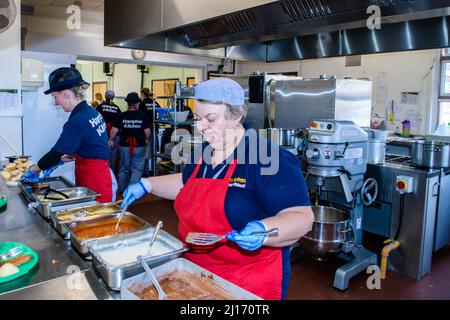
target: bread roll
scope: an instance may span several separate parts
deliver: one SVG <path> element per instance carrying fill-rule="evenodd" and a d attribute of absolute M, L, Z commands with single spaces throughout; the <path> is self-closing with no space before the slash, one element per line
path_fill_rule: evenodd
<path fill-rule="evenodd" d="M 10 171 L 11 176 L 15 176 L 21 174 L 21 171 L 19 170 L 13 170 L 15 171 Z"/>
<path fill-rule="evenodd" d="M 10 163 L 6 165 L 6 168 L 8 171 L 15 170 L 16 166 L 16 163 Z"/>
<path fill-rule="evenodd" d="M 2 171 L 1 174 L 4 179 L 8 181 L 11 179 L 11 175 L 10 172 L 6 171 Z"/>
<path fill-rule="evenodd" d="M 17 273 L 20 272 L 19 268 L 17 268 L 14 264 L 10 263 L 5 263 L 4 265 L 0 267 L 0 277 L 7 277 Z"/>

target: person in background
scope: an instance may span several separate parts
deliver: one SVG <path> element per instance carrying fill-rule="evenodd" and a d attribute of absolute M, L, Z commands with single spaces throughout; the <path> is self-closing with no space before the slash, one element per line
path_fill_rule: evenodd
<path fill-rule="evenodd" d="M 160 108 L 159 103 L 153 99 L 153 94 L 148 87 L 144 87 L 141 91 L 140 95 L 141 101 L 139 105 L 139 110 L 146 116 L 149 121 L 149 126 L 151 134 L 153 131 L 153 104 L 155 104 L 156 108 Z M 152 133 L 149 138 L 149 143 L 148 145 L 150 152 L 148 152 L 151 158 L 153 150 L 153 138 Z M 149 164 L 146 157 L 144 171 L 145 175 L 151 175 L 151 172 L 149 172 Z"/>
<path fill-rule="evenodd" d="M 55 100 L 55 105 L 61 106 L 65 112 L 71 112 L 68 121 L 64 124 L 62 133 L 53 148 L 40 159 L 38 163 L 30 166 L 28 172 L 21 176 L 21 180 L 28 182 L 41 182 L 40 171 L 46 170 L 44 174 L 48 176 L 58 166 L 66 162 L 75 161 L 75 171 L 76 185 L 88 188 L 101 195 L 96 200 L 103 203 L 115 201 L 115 178 L 108 166 L 109 151 L 106 125 L 102 116 L 85 102 L 85 91 L 90 87 L 89 83 L 85 82 L 77 69 L 69 67 L 64 67 L 54 70 L 49 76 L 49 82 L 50 88 L 43 93 L 52 95 Z"/>
<path fill-rule="evenodd" d="M 100 105 L 98 101 L 95 100 L 91 102 L 91 106 L 95 109 L 98 109 L 96 108 Z"/>
<path fill-rule="evenodd" d="M 195 92 L 195 115 L 196 125 L 206 142 L 202 146 L 200 152 L 194 152 L 191 158 L 191 162 L 186 164 L 181 173 L 145 178 L 125 189 L 122 206 L 126 206 L 148 193 L 167 199 L 175 200 L 174 207 L 179 220 L 178 237 L 187 244 L 186 237 L 189 232 L 199 232 L 226 235 L 225 240 L 208 247 L 190 246 L 191 250 L 185 253 L 184 257 L 217 275 L 265 299 L 285 299 L 290 279 L 290 247 L 311 230 L 314 218 L 310 203 L 307 187 L 297 158 L 287 150 L 272 146 L 270 142 L 256 135 L 256 140 L 246 136 L 242 123 L 245 121 L 246 111 L 244 100 L 244 91 L 238 83 L 228 78 L 217 78 L 197 84 Z M 261 144 L 267 146 L 266 150 L 272 150 L 270 156 L 271 163 L 278 164 L 268 172 L 262 169 L 268 169 L 267 162 L 257 149 Z M 252 234 L 278 227 L 279 233 L 271 236 Z"/>
<path fill-rule="evenodd" d="M 106 101 L 98 106 L 97 110 L 103 117 L 106 123 L 108 138 L 109 138 L 112 127 L 118 115 L 122 113 L 119 107 L 115 104 L 113 100 L 115 96 L 115 92 L 111 90 L 106 90 L 105 95 Z M 113 140 L 113 144 L 110 148 L 109 167 L 115 172 L 115 166 L 116 158 L 118 151 L 119 139 L 119 135 L 116 135 L 115 139 Z"/>
<path fill-rule="evenodd" d="M 97 94 L 96 92 L 94 99 L 95 97 L 95 101 L 97 101 L 98 105 L 99 105 L 105 102 L 103 99 L 103 95 L 102 94 L 98 92 Z"/>
<path fill-rule="evenodd" d="M 139 96 L 136 92 L 130 92 L 125 99 L 128 105 L 128 110 L 118 115 L 111 130 L 108 144 L 111 148 L 114 144 L 114 139 L 119 132 L 120 136 L 119 148 L 120 152 L 119 179 L 119 192 L 123 192 L 128 185 L 138 182 L 142 175 L 144 170 L 146 150 L 146 142 L 149 138 L 150 134 L 149 122 L 145 115 L 138 110 L 140 101 Z"/>

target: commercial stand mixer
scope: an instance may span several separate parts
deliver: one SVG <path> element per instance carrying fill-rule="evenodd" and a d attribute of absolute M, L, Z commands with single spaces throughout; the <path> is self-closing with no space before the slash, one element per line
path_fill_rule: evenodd
<path fill-rule="evenodd" d="M 333 287 L 343 291 L 347 289 L 351 278 L 371 265 L 377 264 L 377 255 L 362 247 L 362 226 L 364 205 L 371 205 L 375 199 L 378 187 L 375 180 L 371 179 L 364 181 L 364 175 L 367 169 L 368 155 L 368 140 L 367 133 L 350 121 L 328 120 L 312 121 L 308 133 L 307 145 L 305 154 L 307 163 L 307 183 L 314 202 L 313 210 L 315 215 L 313 230 L 303 237 L 300 241 L 304 250 L 318 260 L 325 260 L 333 254 L 349 262 L 337 269 L 334 280 Z M 326 206 L 319 206 L 325 202 Z"/>

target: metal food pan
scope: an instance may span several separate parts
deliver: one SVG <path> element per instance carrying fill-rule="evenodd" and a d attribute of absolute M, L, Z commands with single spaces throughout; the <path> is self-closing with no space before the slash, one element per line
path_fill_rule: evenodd
<path fill-rule="evenodd" d="M 87 202 L 69 205 L 67 206 L 61 206 L 50 209 L 50 220 L 52 225 L 58 232 L 62 236 L 66 239 L 70 239 L 70 233 L 67 226 L 74 222 L 79 222 L 92 220 L 100 217 L 113 216 L 122 210 L 121 209 L 118 203 L 122 201 L 107 203 L 100 203 L 96 201 L 90 201 L 92 202 Z M 88 212 L 95 212 L 96 210 L 100 210 L 104 208 L 108 208 L 110 207 L 114 210 L 113 212 L 97 214 L 92 216 L 78 217 L 74 216 L 71 220 L 64 220 L 60 218 L 63 215 L 72 215 L 81 214 Z"/>
<path fill-rule="evenodd" d="M 89 201 L 87 202 L 78 203 L 74 204 L 71 204 L 63 206 L 53 207 L 49 208 L 50 212 L 50 223 L 55 230 L 66 240 L 70 240 L 70 233 L 66 226 L 66 224 L 60 223 L 59 222 L 55 215 L 56 214 L 61 211 L 73 210 L 73 209 L 93 206 L 94 205 L 99 205 L 100 203 L 96 201 Z"/>
<path fill-rule="evenodd" d="M 48 185 L 53 189 L 60 190 L 58 189 L 72 188 L 76 186 L 73 183 L 63 176 L 53 176 L 55 177 L 50 177 L 43 179 L 42 183 L 50 184 Z M 22 192 L 29 202 L 35 202 L 36 200 L 33 195 L 34 191 L 30 185 L 25 184 L 20 181 L 19 180 L 18 185 Z"/>
<path fill-rule="evenodd" d="M 33 193 L 33 196 L 36 200 L 33 205 L 36 209 L 44 218 L 49 219 L 50 215 L 50 208 L 65 205 L 71 204 L 91 201 L 95 201 L 97 196 L 101 196 L 92 190 L 84 187 L 75 187 L 71 188 L 57 189 L 57 190 L 65 194 L 70 198 L 66 199 L 45 201 L 39 199 L 36 192 Z"/>
<path fill-rule="evenodd" d="M 157 267 L 152 270 L 155 276 L 158 280 L 164 278 L 165 275 L 175 270 L 179 270 L 188 271 L 197 275 L 215 280 L 217 283 L 237 300 L 262 300 L 261 298 L 216 275 L 184 258 L 177 258 Z M 140 300 L 140 298 L 133 294 L 129 289 L 136 284 L 143 284 L 145 287 L 153 284 L 145 272 L 123 281 L 121 289 L 121 300 Z"/>
<path fill-rule="evenodd" d="M 120 290 L 123 280 L 141 273 L 143 269 L 137 260 L 136 261 L 120 265 L 111 265 L 102 258 L 102 252 L 116 248 L 124 248 L 144 242 L 148 245 L 155 229 L 152 225 L 151 229 L 139 231 L 132 234 L 119 234 L 106 239 L 94 240 L 88 244 L 89 249 L 91 253 L 94 267 L 104 280 L 107 285 L 113 290 Z M 171 235 L 163 230 L 160 230 L 153 246 L 160 245 L 168 249 L 169 252 L 158 255 L 147 255 L 143 258 L 150 267 L 154 267 L 160 264 L 181 256 L 184 252 L 188 250 L 181 241 Z"/>
<path fill-rule="evenodd" d="M 113 235 L 96 238 L 82 239 L 84 240 L 79 239 L 74 232 L 74 228 L 81 226 L 86 226 L 93 225 L 112 220 L 116 219 L 120 217 L 120 212 L 110 216 L 104 217 L 100 217 L 86 221 L 78 222 L 74 222 L 67 226 L 70 233 L 71 245 L 86 259 L 91 259 L 88 244 L 93 240 L 100 240 L 110 238 L 116 235 Z M 143 226 L 138 229 L 131 231 L 122 233 L 123 235 L 130 234 L 134 233 L 140 230 L 148 229 L 152 226 L 142 219 L 136 216 L 129 212 L 125 212 L 122 221 L 123 222 L 129 219 Z"/>

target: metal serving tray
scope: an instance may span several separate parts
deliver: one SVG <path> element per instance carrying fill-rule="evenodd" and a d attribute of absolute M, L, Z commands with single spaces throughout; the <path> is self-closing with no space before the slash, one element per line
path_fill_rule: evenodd
<path fill-rule="evenodd" d="M 49 208 L 50 212 L 50 223 L 55 230 L 66 240 L 70 240 L 70 233 L 65 223 L 60 223 L 56 216 L 59 212 L 80 209 L 86 207 L 90 207 L 96 205 L 100 205 L 101 203 L 94 201 L 88 201 L 90 202 L 85 202 L 67 205 L 63 206 L 51 207 Z M 71 223 L 75 221 L 67 221 L 67 223 Z"/>
<path fill-rule="evenodd" d="M 216 275 L 184 258 L 177 258 L 157 267 L 152 270 L 156 278 L 160 279 L 172 271 L 176 270 L 180 270 L 188 271 L 197 275 L 207 277 L 214 280 L 237 300 L 262 300 L 261 298 Z M 152 285 L 151 281 L 145 272 L 123 281 L 121 289 L 121 300 L 140 300 L 140 298 L 133 294 L 129 289 L 135 284 Z"/>
<path fill-rule="evenodd" d="M 44 218 L 49 219 L 50 215 L 50 208 L 65 205 L 90 201 L 94 201 L 99 194 L 92 190 L 84 187 L 71 187 L 73 188 L 57 189 L 57 190 L 69 196 L 69 199 L 54 200 L 46 201 L 42 201 L 36 198 L 36 193 L 33 193 L 33 196 L 36 200 L 33 205 L 36 209 Z"/>
<path fill-rule="evenodd" d="M 75 187 L 73 183 L 63 176 L 53 176 L 55 177 L 50 177 L 43 179 L 42 183 L 47 183 L 52 189 L 56 189 L 56 190 Z M 31 186 L 26 184 L 24 184 L 20 181 L 19 180 L 18 185 L 21 191 L 24 195 L 27 198 L 28 202 L 35 202 L 36 200 L 33 195 L 33 191 Z"/>
<path fill-rule="evenodd" d="M 91 253 L 94 267 L 104 280 L 107 285 L 113 290 L 119 291 L 124 280 L 142 272 L 143 268 L 137 260 L 126 264 L 118 265 L 111 265 L 101 257 L 101 253 L 107 250 L 118 248 L 122 248 L 134 245 L 143 242 L 149 243 L 154 231 L 154 225 L 150 229 L 139 231 L 132 234 L 121 234 L 113 236 L 107 239 L 94 240 L 88 244 L 89 249 Z M 188 250 L 181 241 L 171 235 L 163 230 L 160 230 L 155 241 L 154 246 L 159 244 L 171 251 L 163 254 L 153 256 L 148 255 L 143 258 L 150 267 L 154 267 L 160 264 L 176 258 L 180 256 Z"/>
<path fill-rule="evenodd" d="M 83 226 L 91 225 L 103 222 L 112 219 L 119 218 L 120 212 L 113 215 L 105 217 L 98 217 L 94 219 L 87 221 L 78 222 L 74 222 L 67 226 L 70 233 L 71 244 L 78 252 L 83 258 L 88 260 L 92 259 L 89 249 L 88 245 L 90 241 L 96 240 L 100 240 L 110 238 L 117 235 L 104 236 L 106 237 L 93 238 L 81 240 L 74 234 L 73 230 L 78 226 Z M 123 222 L 129 219 L 133 220 L 138 223 L 143 225 L 142 227 L 133 231 L 127 232 L 122 233 L 122 235 L 131 234 L 136 232 L 140 230 L 149 229 L 151 228 L 151 225 L 145 221 L 129 212 L 125 212 L 122 221 Z"/>

